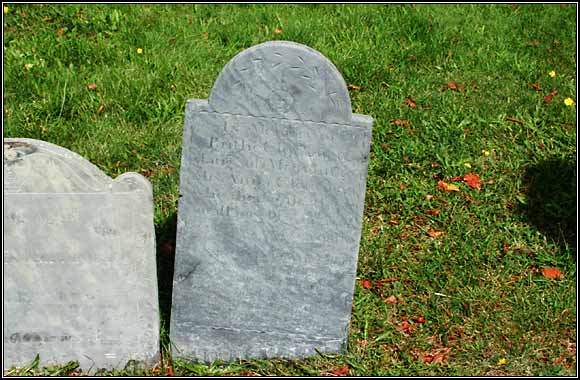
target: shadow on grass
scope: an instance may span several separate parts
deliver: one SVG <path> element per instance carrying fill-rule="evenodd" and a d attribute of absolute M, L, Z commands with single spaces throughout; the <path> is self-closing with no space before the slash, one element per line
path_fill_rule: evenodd
<path fill-rule="evenodd" d="M 564 252 L 568 247 L 575 257 L 576 246 L 577 228 L 576 215 L 577 208 L 576 185 L 576 157 L 571 155 L 565 158 L 555 157 L 540 162 L 528 168 L 524 176 L 525 189 L 528 196 L 528 203 L 520 207 L 522 213 L 527 217 L 528 221 L 547 237 L 559 246 Z"/>
<path fill-rule="evenodd" d="M 166 219 L 156 226 L 157 264 L 157 271 L 161 332 L 161 353 L 169 347 L 169 334 L 171 313 L 172 293 L 175 253 L 177 215 L 174 211 Z"/>

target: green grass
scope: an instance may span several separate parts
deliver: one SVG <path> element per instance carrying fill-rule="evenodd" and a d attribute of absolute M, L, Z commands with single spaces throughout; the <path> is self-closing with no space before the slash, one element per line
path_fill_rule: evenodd
<path fill-rule="evenodd" d="M 576 5 L 219 5 L 9 5 L 4 20 L 4 137 L 28 137 L 52 142 L 83 155 L 113 178 L 127 171 L 146 173 L 153 185 L 164 346 L 167 340 L 184 106 L 188 98 L 208 98 L 213 83 L 223 66 L 242 49 L 269 40 L 291 40 L 316 48 L 335 64 L 348 83 L 361 87 L 350 91 L 354 111 L 375 118 L 357 282 L 348 350 L 344 354 L 297 360 L 257 360 L 207 365 L 171 360 L 165 349 L 163 362 L 146 374 L 205 375 L 324 375 L 348 366 L 350 375 L 428 376 L 433 375 L 576 375 L 576 106 L 565 106 L 565 98 L 576 100 Z M 484 187 L 479 191 L 455 181 L 461 191 L 444 193 L 436 188 L 438 182 L 469 173 L 479 174 Z M 77 370 L 74 363 L 58 368 L 39 368 L 33 364 L 10 374 L 65 374 Z M 562 279 L 546 279 L 540 270 L 557 267 L 564 275 Z M 115 374 L 143 374 L 130 366 Z M 555 88 L 559 91 L 548 104 L 542 100 Z M 451 80 L 466 92 L 448 89 Z M 444 233 L 435 238 L 428 235 L 431 228 Z M 413 98 L 418 107 L 407 106 L 405 98 Z M 371 288 L 361 287 L 363 279 L 371 282 Z M 533 90 L 535 82 L 543 91 Z"/>

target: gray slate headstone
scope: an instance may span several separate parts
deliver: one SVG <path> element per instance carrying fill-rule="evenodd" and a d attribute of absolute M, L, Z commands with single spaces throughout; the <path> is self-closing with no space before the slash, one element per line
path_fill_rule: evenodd
<path fill-rule="evenodd" d="M 185 113 L 173 296 L 170 332 L 175 356 L 204 361 L 278 357 L 297 358 L 316 354 L 316 350 L 330 353 L 340 351 L 346 344 L 350 319 L 363 212 L 372 118 L 352 113 L 350 99 L 344 80 L 333 64 L 316 50 L 296 43 L 282 41 L 263 43 L 241 52 L 226 65 L 214 84 L 209 100 L 188 100 Z"/>
<path fill-rule="evenodd" d="M 66 364 L 70 360 L 79 361 L 81 369 L 93 372 L 101 368 L 123 368 L 129 360 L 151 364 L 159 353 L 159 322 L 153 217 L 152 187 L 144 177 L 136 173 L 126 173 L 113 180 L 84 158 L 64 148 L 38 140 L 19 138 L 4 140 L 4 242 L 3 263 L 4 317 L 3 355 L 4 369 L 27 365 L 39 354 L 40 365 Z"/>

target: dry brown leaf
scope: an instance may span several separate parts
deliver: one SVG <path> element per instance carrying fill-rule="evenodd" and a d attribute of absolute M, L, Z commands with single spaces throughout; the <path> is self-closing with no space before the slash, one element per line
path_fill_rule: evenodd
<path fill-rule="evenodd" d="M 437 238 L 443 235 L 444 235 L 444 230 L 438 229 L 433 229 L 431 226 L 427 232 L 428 235 L 433 238 Z"/>
<path fill-rule="evenodd" d="M 88 90 L 92 90 L 91 91 L 96 89 L 97 87 L 96 83 L 91 83 L 87 85 Z"/>

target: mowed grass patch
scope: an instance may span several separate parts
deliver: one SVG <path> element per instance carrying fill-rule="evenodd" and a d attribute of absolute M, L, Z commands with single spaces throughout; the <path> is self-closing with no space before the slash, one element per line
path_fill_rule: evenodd
<path fill-rule="evenodd" d="M 397 375 L 401 376 L 458 375 L 576 375 L 576 104 L 566 105 L 567 97 L 576 102 L 576 5 L 501 4 L 427 5 L 201 5 L 7 5 L 4 16 L 4 137 L 29 137 L 55 143 L 83 155 L 113 178 L 126 171 L 141 172 L 153 183 L 162 318 L 163 360 L 157 367 L 144 370 L 131 367 L 108 374 L 243 375 Z M 171 359 L 167 347 L 184 105 L 188 98 L 207 98 L 220 69 L 241 50 L 268 40 L 289 40 L 306 44 L 330 58 L 350 86 L 353 111 L 373 116 L 374 124 L 362 236 L 349 344 L 346 353 L 296 360 L 248 360 L 207 365 Z M 65 374 L 79 369 L 74 364 L 57 368 L 39 368 L 32 366 L 9 374 Z M 477 173 L 482 185 L 479 190 L 466 185 L 463 176 Z M 563 277 L 550 280 L 541 270 L 556 267 Z M 438 187 L 440 181 L 457 186 L 458 191 L 447 192 Z"/>

